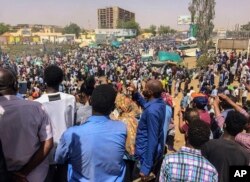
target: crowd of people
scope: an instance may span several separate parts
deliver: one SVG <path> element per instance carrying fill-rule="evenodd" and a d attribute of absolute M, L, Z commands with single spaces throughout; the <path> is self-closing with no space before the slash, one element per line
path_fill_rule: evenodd
<path fill-rule="evenodd" d="M 249 119 L 250 105 L 247 99 L 250 88 L 249 82 L 250 78 L 249 63 L 244 51 L 239 54 L 235 51 L 223 52 L 219 50 L 212 63 L 205 67 L 194 70 L 189 70 L 183 66 L 172 65 L 156 67 L 142 59 L 143 52 L 153 52 L 152 56 L 155 60 L 159 51 L 176 51 L 173 44 L 164 39 L 151 39 L 142 41 L 132 40 L 123 44 L 118 48 L 103 46 L 92 48 L 88 47 L 71 50 L 65 55 L 59 52 L 42 57 L 30 56 L 18 57 L 14 59 L 3 53 L 1 57 L 0 80 L 0 154 L 1 176 L 0 181 L 28 181 L 32 182 L 75 181 L 98 181 L 102 182 L 123 181 L 128 182 L 139 178 L 143 181 L 229 181 L 229 166 L 250 166 L 250 124 Z M 174 144 L 176 130 L 183 134 L 185 139 L 185 146 L 176 151 Z M 199 82 L 197 90 L 192 83 L 196 78 Z M 174 101 L 183 94 L 183 98 L 179 104 Z M 178 117 L 174 117 L 174 113 L 178 113 Z M 178 104 L 181 109 L 176 110 Z"/>

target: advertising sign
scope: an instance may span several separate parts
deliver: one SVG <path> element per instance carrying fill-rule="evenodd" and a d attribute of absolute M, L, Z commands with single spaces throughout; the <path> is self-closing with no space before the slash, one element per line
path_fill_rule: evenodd
<path fill-rule="evenodd" d="M 119 37 L 132 37 L 136 36 L 136 32 L 137 33 L 135 29 L 96 29 L 95 32 L 97 34 L 114 35 L 112 36 Z"/>
<path fill-rule="evenodd" d="M 191 15 L 180 15 L 182 16 L 178 16 L 177 24 L 180 25 L 190 25 L 192 23 L 191 20 Z M 194 22 L 197 22 L 197 18 L 196 16 Z"/>

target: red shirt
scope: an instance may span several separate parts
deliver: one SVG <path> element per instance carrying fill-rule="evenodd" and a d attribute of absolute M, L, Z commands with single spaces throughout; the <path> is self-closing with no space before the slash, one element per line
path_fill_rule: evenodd
<path fill-rule="evenodd" d="M 208 111 L 202 110 L 197 111 L 199 112 L 199 116 L 201 120 L 205 122 L 206 124 L 210 125 L 211 123 L 211 119 L 209 114 Z"/>

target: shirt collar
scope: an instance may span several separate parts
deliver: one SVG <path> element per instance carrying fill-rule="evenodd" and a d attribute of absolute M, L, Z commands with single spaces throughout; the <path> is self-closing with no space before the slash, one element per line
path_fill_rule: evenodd
<path fill-rule="evenodd" d="M 94 122 L 103 121 L 101 122 L 106 121 L 110 119 L 109 116 L 105 116 L 105 115 L 100 116 L 92 115 L 94 116 L 90 116 L 87 121 L 92 122 Z"/>
<path fill-rule="evenodd" d="M 161 103 L 164 101 L 160 98 L 154 98 L 156 99 L 151 99 L 153 100 L 149 101 L 145 104 L 145 108 L 146 108 L 155 103 Z"/>
<path fill-rule="evenodd" d="M 201 151 L 197 149 L 193 149 L 188 147 L 181 147 L 180 151 L 184 152 L 193 153 L 191 154 L 201 155 Z"/>

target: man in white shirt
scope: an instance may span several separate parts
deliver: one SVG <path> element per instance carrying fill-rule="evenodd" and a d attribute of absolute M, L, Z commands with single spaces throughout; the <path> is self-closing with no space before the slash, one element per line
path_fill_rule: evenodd
<path fill-rule="evenodd" d="M 50 65 L 45 69 L 44 74 L 44 80 L 46 84 L 46 94 L 44 94 L 39 98 L 35 101 L 42 103 L 49 116 L 51 120 L 53 130 L 54 138 L 54 147 L 49 156 L 50 162 L 50 168 L 49 173 L 47 177 L 46 182 L 53 181 L 67 181 L 67 166 L 58 165 L 54 162 L 53 157 L 58 143 L 61 136 L 66 129 L 74 125 L 75 120 L 75 116 L 76 104 L 75 97 L 71 95 L 65 93 L 59 92 L 59 86 L 63 80 L 63 71 L 59 67 L 54 65 Z"/>

